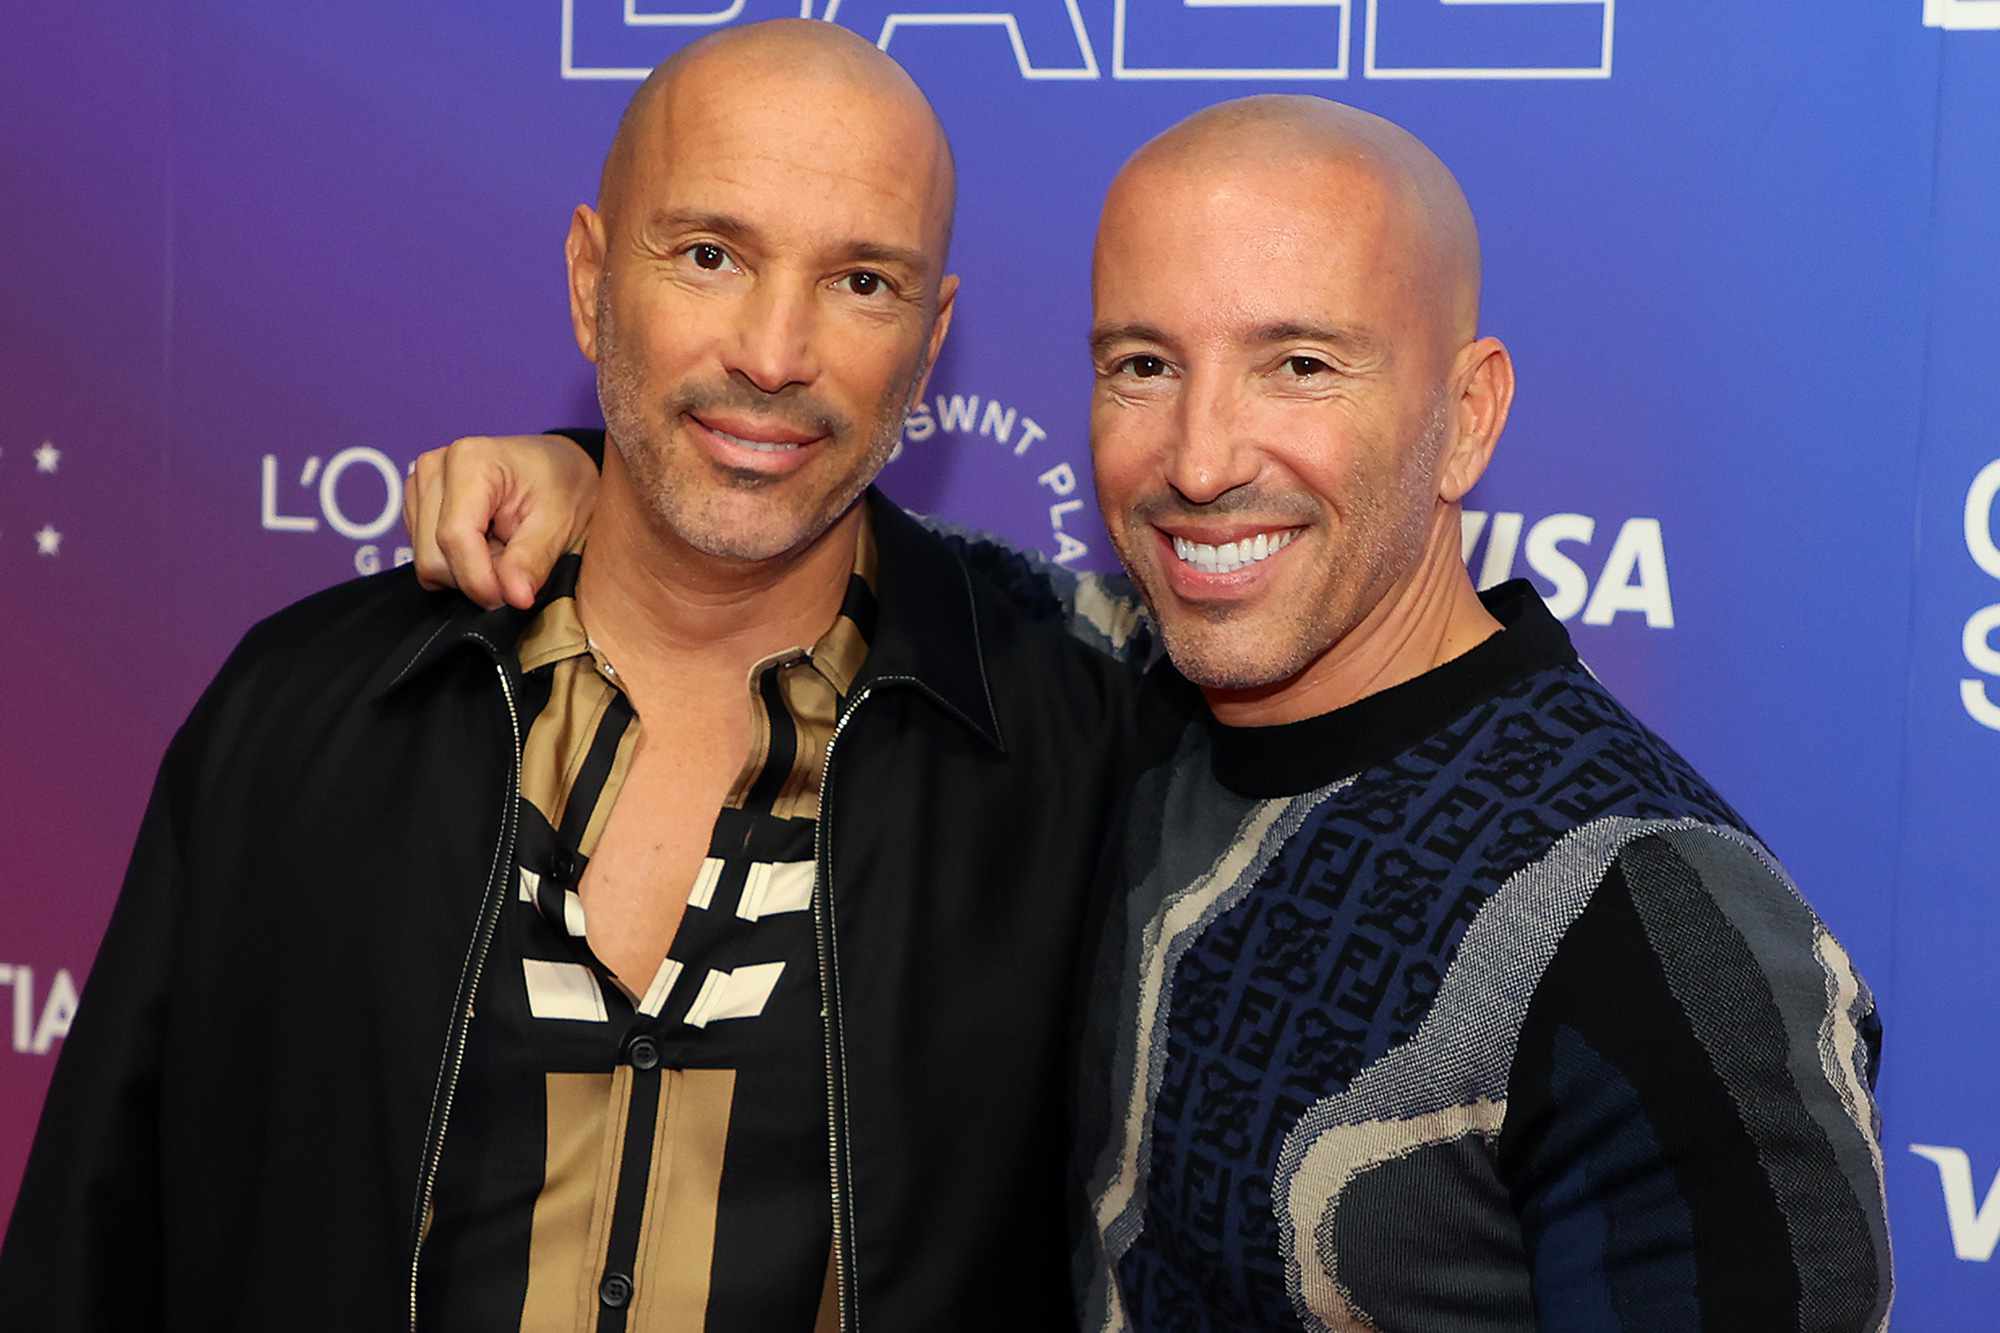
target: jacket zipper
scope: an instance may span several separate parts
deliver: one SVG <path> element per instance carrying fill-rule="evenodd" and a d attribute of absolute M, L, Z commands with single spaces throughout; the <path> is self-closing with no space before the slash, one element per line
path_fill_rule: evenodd
<path fill-rule="evenodd" d="M 829 1152 L 837 1313 L 839 1333 L 859 1333 L 859 1304 L 852 1271 L 854 1201 L 852 1173 L 843 1169 L 849 1147 L 844 1134 L 847 1075 L 831 903 L 831 782 L 837 745 L 851 718 L 879 687 L 895 685 L 915 688 L 964 721 L 971 722 L 917 678 L 909 675 L 886 675 L 877 678 L 850 700 L 839 716 L 823 762 L 818 817 L 815 826 L 815 878 L 813 912 L 824 1007 Z"/>
<path fill-rule="evenodd" d="M 463 1008 L 453 1014 L 439 1071 L 443 1097 L 433 1135 L 427 1140 L 417 1199 L 408 1295 L 410 1333 L 418 1333 L 418 1279 L 425 1219 L 431 1207 L 445 1138 L 462 1067 L 472 1010 L 497 923 L 506 899 L 505 886 L 513 876 L 514 851 L 518 833 L 518 809 L 521 772 L 522 729 L 517 704 L 505 664 L 495 661 L 512 733 L 512 774 L 495 861 L 459 988 L 465 996 Z M 487 649 L 499 655 L 488 642 Z"/>
<path fill-rule="evenodd" d="M 853 698 L 839 716 L 823 762 L 819 798 L 819 816 L 815 823 L 815 861 L 814 924 L 823 1003 L 833 1258 L 838 1326 L 842 1333 L 858 1330 L 858 1308 L 850 1321 L 849 1306 L 853 1284 L 850 1253 L 851 1227 L 844 1222 L 843 1207 L 851 1213 L 852 1180 L 843 1187 L 843 1136 L 841 1132 L 847 1071 L 839 1029 L 842 1018 L 835 969 L 831 895 L 830 795 L 835 753 L 850 719 L 873 692 L 872 684 Z"/>

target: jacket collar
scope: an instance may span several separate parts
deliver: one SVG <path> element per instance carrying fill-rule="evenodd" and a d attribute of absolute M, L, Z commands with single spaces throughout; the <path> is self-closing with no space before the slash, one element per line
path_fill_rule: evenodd
<path fill-rule="evenodd" d="M 913 683 L 996 749 L 1005 750 L 987 672 L 978 605 L 969 572 L 955 549 L 871 486 L 865 498 L 876 541 L 878 619 L 856 693 L 889 682 Z"/>
<path fill-rule="evenodd" d="M 453 593 L 435 597 L 436 612 L 416 625 L 384 660 L 365 692 L 372 701 L 384 699 L 426 676 L 440 662 L 462 648 L 476 647 L 494 661 L 512 663 L 515 643 L 546 600 L 553 595 L 545 588 L 533 609 L 524 611 L 505 605 L 490 612 Z"/>
<path fill-rule="evenodd" d="M 855 694 L 881 684 L 913 684 L 998 750 L 1005 748 L 991 694 L 971 576 L 955 550 L 871 486 L 865 497 L 877 549 L 877 620 Z M 369 698 L 385 698 L 427 674 L 435 665 L 461 648 L 477 647 L 494 659 L 512 665 L 519 638 L 546 602 L 561 594 L 562 579 L 553 576 L 543 587 L 532 610 L 504 606 L 489 612 L 458 596 L 436 598 L 437 612 L 414 628 L 384 662 L 368 688 Z"/>

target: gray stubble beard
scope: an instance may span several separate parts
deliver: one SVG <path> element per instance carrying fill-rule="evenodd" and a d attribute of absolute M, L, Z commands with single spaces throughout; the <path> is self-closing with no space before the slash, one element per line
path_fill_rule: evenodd
<path fill-rule="evenodd" d="M 1275 663 L 1245 671 L 1246 658 L 1230 652 L 1227 641 L 1217 641 L 1236 612 L 1231 608 L 1195 609 L 1209 632 L 1191 632 L 1160 614 L 1158 599 L 1143 579 L 1135 577 L 1176 669 L 1191 682 L 1206 689 L 1240 691 L 1276 686 L 1297 676 L 1347 636 L 1376 608 L 1382 596 L 1422 560 L 1431 510 L 1417 498 L 1431 480 L 1449 422 L 1446 395 L 1441 387 L 1429 410 L 1416 446 L 1417 464 L 1402 471 L 1394 501 L 1394 520 L 1372 521 L 1390 511 L 1391 500 L 1378 490 L 1355 497 L 1349 528 L 1365 534 L 1359 567 L 1394 571 L 1374 597 L 1351 600 L 1337 598 L 1326 604 L 1280 607 L 1280 623 L 1272 637 L 1291 646 Z M 1130 570 L 1136 564 L 1121 547 L 1120 555 Z"/>
<path fill-rule="evenodd" d="M 641 405 L 640 374 L 623 353 L 608 296 L 609 276 L 601 277 L 596 298 L 597 396 L 611 446 L 617 448 L 652 525 L 712 558 L 756 563 L 810 547 L 848 511 L 886 465 L 900 437 L 912 394 L 926 367 L 921 358 L 900 385 L 893 382 L 883 396 L 875 428 L 866 445 L 863 465 L 804 525 L 804 531 L 777 551 L 731 541 L 719 516 L 712 511 L 690 513 L 676 501 L 676 489 L 664 465 L 667 441 L 651 437 Z M 812 416 L 815 427 L 827 433 L 826 445 L 838 447 L 855 432 L 851 422 L 823 411 Z M 757 474 L 728 474 L 731 486 L 753 490 L 769 485 L 771 480 Z M 685 408 L 674 405 L 682 395 L 676 393 L 663 404 L 662 420 L 668 433 Z"/>

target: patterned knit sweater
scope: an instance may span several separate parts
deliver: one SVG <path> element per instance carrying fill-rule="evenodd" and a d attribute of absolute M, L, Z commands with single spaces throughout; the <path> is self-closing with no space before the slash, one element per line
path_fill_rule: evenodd
<path fill-rule="evenodd" d="M 1080 1091 L 1085 1222 L 1077 1269 L 1088 1329 L 1466 1331 L 1873 1330 L 1885 1327 L 1892 1287 L 1873 1082 L 1881 1032 L 1868 989 L 1779 865 L 1720 796 L 1591 677 L 1530 586 L 1517 582 L 1485 595 L 1504 630 L 1459 660 L 1331 714 L 1279 728 L 1225 729 L 1198 708 L 1173 758 L 1140 780 L 1106 895 L 1111 914 L 1091 974 Z"/>

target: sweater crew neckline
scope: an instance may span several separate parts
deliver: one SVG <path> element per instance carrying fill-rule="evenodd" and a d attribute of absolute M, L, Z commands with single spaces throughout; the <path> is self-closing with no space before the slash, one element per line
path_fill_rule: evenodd
<path fill-rule="evenodd" d="M 1472 649 L 1416 677 L 1332 711 L 1290 723 L 1248 727 L 1229 726 L 1208 715 L 1215 777 L 1227 788 L 1248 798 L 1267 799 L 1295 796 L 1349 776 L 1408 749 L 1523 675 L 1576 662 L 1576 653 L 1562 625 L 1552 616 L 1531 583 L 1523 579 L 1511 581 L 1481 593 L 1481 602 L 1502 627 Z"/>

